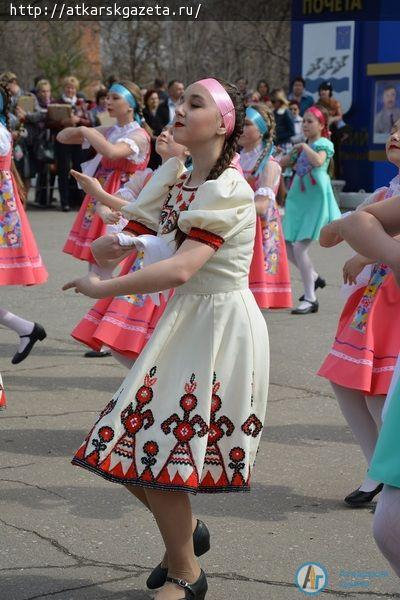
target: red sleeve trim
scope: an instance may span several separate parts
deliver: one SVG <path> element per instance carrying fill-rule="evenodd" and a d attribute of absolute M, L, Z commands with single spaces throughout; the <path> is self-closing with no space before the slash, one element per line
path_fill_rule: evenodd
<path fill-rule="evenodd" d="M 195 241 L 201 242 L 210 246 L 216 251 L 221 247 L 225 240 L 222 237 L 203 229 L 192 227 L 187 237 Z"/>
<path fill-rule="evenodd" d="M 123 230 L 136 235 L 142 235 L 146 234 L 151 235 L 157 235 L 157 232 L 147 227 L 141 223 L 137 221 L 133 220 L 130 220 L 124 228 Z"/>

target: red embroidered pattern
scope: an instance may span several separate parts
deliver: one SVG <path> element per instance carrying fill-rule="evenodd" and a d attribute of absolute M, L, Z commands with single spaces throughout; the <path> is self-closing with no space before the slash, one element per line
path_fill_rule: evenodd
<path fill-rule="evenodd" d="M 189 232 L 188 239 L 190 239 L 207 244 L 211 247 L 216 251 L 221 247 L 224 242 L 224 239 L 216 234 L 200 228 L 192 227 Z"/>
<path fill-rule="evenodd" d="M 138 235 L 148 234 L 149 235 L 157 235 L 157 232 L 147 227 L 141 223 L 137 221 L 133 220 L 130 220 L 124 228 L 123 232 L 124 231 Z"/>

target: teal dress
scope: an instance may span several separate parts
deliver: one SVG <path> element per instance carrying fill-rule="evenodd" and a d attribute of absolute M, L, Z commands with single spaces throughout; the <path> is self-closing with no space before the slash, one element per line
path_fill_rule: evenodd
<path fill-rule="evenodd" d="M 400 357 L 399 355 L 392 383 L 389 390 L 387 401 L 389 403 L 371 462 L 369 470 L 369 476 L 375 480 L 386 484 L 392 486 L 400 488 L 400 368 Z"/>
<path fill-rule="evenodd" d="M 326 151 L 327 158 L 320 167 L 312 167 L 305 152 L 301 152 L 296 164 L 296 173 L 286 199 L 285 212 L 283 223 L 283 230 L 286 241 L 293 242 L 304 240 L 318 240 L 322 227 L 341 216 L 332 188 L 330 177 L 327 171 L 330 160 L 334 153 L 333 143 L 325 137 L 322 137 L 310 146 L 315 151 Z"/>

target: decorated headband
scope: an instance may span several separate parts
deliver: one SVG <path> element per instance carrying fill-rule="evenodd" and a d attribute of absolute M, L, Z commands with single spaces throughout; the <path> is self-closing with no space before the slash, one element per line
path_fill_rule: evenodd
<path fill-rule="evenodd" d="M 128 88 L 119 83 L 115 83 L 109 88 L 109 92 L 118 94 L 128 103 L 130 107 L 134 109 L 135 116 L 135 120 L 141 125 L 141 121 L 140 117 L 138 113 L 138 107 L 139 109 L 138 103 L 135 97 Z"/>
<path fill-rule="evenodd" d="M 322 131 L 321 132 L 322 137 L 330 138 L 330 133 L 326 119 L 322 111 L 316 106 L 311 106 L 313 107 L 308 108 L 306 112 L 311 112 L 319 121 L 323 127 Z"/>
<path fill-rule="evenodd" d="M 235 128 L 236 114 L 232 100 L 223 86 L 214 78 L 208 78 L 197 81 L 196 83 L 200 84 L 207 89 L 210 93 L 218 108 L 223 119 L 224 125 L 226 129 L 226 138 L 229 138 Z"/>
<path fill-rule="evenodd" d="M 4 100 L 3 95 L 0 91 L 0 123 L 6 126 L 6 117 L 4 113 Z"/>
<path fill-rule="evenodd" d="M 252 107 L 248 107 L 246 110 L 246 118 L 250 120 L 259 130 L 263 136 L 268 133 L 269 129 L 268 125 L 260 113 L 256 109 Z"/>

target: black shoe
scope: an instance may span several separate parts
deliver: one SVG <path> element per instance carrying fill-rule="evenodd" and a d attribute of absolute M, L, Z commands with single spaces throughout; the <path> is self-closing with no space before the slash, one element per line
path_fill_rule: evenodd
<path fill-rule="evenodd" d="M 166 581 L 173 583 L 184 589 L 186 595 L 179 600 L 204 600 L 208 589 L 208 585 L 205 573 L 201 571 L 200 575 L 196 582 L 190 584 L 184 580 L 171 577 L 167 575 Z"/>
<path fill-rule="evenodd" d="M 90 350 L 92 351 L 87 351 L 84 355 L 85 357 L 92 358 L 99 358 L 111 356 L 111 352 L 109 351 L 98 351 Z"/>
<path fill-rule="evenodd" d="M 39 323 L 34 323 L 34 327 L 32 333 L 28 335 L 23 335 L 19 337 L 24 338 L 29 338 L 29 341 L 25 348 L 22 352 L 16 352 L 11 361 L 13 364 L 17 364 L 23 361 L 30 353 L 35 343 L 40 340 L 41 341 L 45 339 L 47 335 L 43 327 Z"/>
<path fill-rule="evenodd" d="M 344 498 L 344 502 L 351 507 L 356 508 L 362 508 L 360 507 L 368 506 L 376 495 L 381 492 L 383 488 L 383 484 L 379 484 L 373 491 L 369 492 L 362 492 L 359 488 Z"/>
<path fill-rule="evenodd" d="M 299 315 L 304 314 L 317 313 L 319 308 L 319 304 L 317 300 L 315 301 L 310 301 L 306 299 L 302 300 L 310 305 L 306 307 L 301 309 L 299 308 L 293 309 L 290 314 Z"/>
<path fill-rule="evenodd" d="M 317 279 L 315 281 L 314 286 L 314 290 L 316 290 L 319 288 L 323 289 L 326 285 L 326 280 L 322 278 L 318 275 Z M 305 298 L 305 296 L 303 294 L 299 299 L 299 301 L 303 301 Z"/>
<path fill-rule="evenodd" d="M 205 523 L 200 520 L 197 520 L 197 524 L 193 534 L 194 553 L 198 558 L 210 550 L 210 533 Z M 155 567 L 149 576 L 146 583 L 148 589 L 159 589 L 164 585 L 167 579 L 168 569 L 162 567 L 161 563 Z"/>

